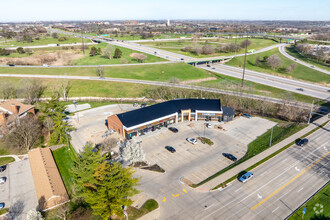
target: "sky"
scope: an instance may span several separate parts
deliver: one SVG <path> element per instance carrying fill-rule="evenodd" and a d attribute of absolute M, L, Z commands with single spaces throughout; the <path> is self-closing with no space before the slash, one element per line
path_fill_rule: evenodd
<path fill-rule="evenodd" d="M 273 1 L 267 0 L 187 0 L 0 0 L 0 22 L 35 21 L 85 20 L 153 20 L 176 19 L 200 19 L 233 20 L 305 20 L 330 21 L 330 0 L 277 0 Z"/>

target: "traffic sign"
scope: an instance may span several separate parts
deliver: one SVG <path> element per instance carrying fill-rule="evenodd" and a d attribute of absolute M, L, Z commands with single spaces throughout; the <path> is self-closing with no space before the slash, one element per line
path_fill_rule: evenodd
<path fill-rule="evenodd" d="M 306 209 L 307 211 L 306 207 L 304 208 L 303 209 L 303 214 L 306 214 Z"/>

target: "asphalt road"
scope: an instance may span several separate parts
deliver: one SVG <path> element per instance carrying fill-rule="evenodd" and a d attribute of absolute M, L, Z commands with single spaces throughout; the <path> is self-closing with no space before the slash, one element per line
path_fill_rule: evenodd
<path fill-rule="evenodd" d="M 179 88 L 186 89 L 190 89 L 194 90 L 224 94 L 243 97 L 264 101 L 281 104 L 283 104 L 283 100 L 280 99 L 244 93 L 240 93 L 233 91 L 224 90 L 204 87 L 188 85 L 184 84 L 153 81 L 139 80 L 119 78 L 112 78 L 106 77 L 103 79 L 98 78 L 100 77 L 78 76 L 56 75 L 39 75 L 17 74 L 0 74 L 0 77 L 8 77 L 31 78 L 39 78 L 60 79 L 83 80 L 90 80 L 101 81 L 116 82 L 133 83 L 149 85 L 162 86 Z M 309 109 L 310 105 L 300 102 L 286 100 L 286 104 L 289 105 Z"/>
<path fill-rule="evenodd" d="M 251 180 L 246 183 L 242 183 L 235 180 L 226 189 L 210 192 L 196 191 L 181 183 L 178 176 L 183 176 L 185 169 L 179 168 L 173 173 L 143 175 L 140 187 L 145 193 L 154 197 L 160 202 L 161 210 L 159 219 L 200 219 L 283 219 L 287 216 L 301 204 L 318 190 L 322 186 L 329 181 L 329 163 L 330 159 L 329 154 L 329 136 L 330 126 L 329 124 L 308 137 L 310 143 L 303 147 L 293 146 L 267 162 L 253 170 L 254 176 Z M 148 171 L 141 171 L 145 173 Z"/>
<path fill-rule="evenodd" d="M 285 90 L 302 94 L 320 99 L 330 100 L 330 88 L 328 87 L 306 82 L 304 81 L 294 80 L 286 78 L 276 76 L 269 74 L 257 72 L 256 71 L 246 70 L 245 73 L 245 80 L 252 81 L 258 83 Z M 203 69 L 221 74 L 231 76 L 237 78 L 242 78 L 243 71 L 241 68 L 233 67 L 221 64 L 213 63 L 210 68 L 205 65 L 198 65 L 198 67 Z M 296 89 L 303 88 L 303 91 L 298 90 Z"/>
<path fill-rule="evenodd" d="M 330 75 L 330 72 L 320 68 L 316 67 L 317 66 L 312 67 L 313 65 L 306 63 L 288 54 L 285 50 L 285 45 L 284 45 L 280 47 L 279 46 L 279 50 L 282 54 L 283 55 L 289 59 L 290 59 L 300 64 L 310 68 L 326 74 Z"/>

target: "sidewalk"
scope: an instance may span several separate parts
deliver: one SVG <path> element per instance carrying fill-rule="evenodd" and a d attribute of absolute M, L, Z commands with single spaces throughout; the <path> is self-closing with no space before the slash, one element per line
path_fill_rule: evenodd
<path fill-rule="evenodd" d="M 287 145 L 292 142 L 311 131 L 312 130 L 320 125 L 321 125 L 329 120 L 327 115 L 310 124 L 310 125 L 291 136 L 277 144 L 259 154 L 248 160 L 240 164 L 206 183 L 196 188 L 197 190 L 202 191 L 209 191 L 213 189 L 213 188 L 227 180 L 236 175 L 240 172 L 244 170 L 258 162 L 268 156 Z"/>

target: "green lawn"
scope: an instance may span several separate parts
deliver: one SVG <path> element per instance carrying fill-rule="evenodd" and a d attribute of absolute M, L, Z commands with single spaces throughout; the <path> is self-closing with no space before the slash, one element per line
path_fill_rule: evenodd
<path fill-rule="evenodd" d="M 72 149 L 69 151 L 67 146 L 65 146 L 52 152 L 55 161 L 65 186 L 68 193 L 71 196 L 73 192 L 73 188 L 74 180 L 73 176 L 71 174 L 70 170 L 74 163 L 75 155 L 74 149 L 70 148 Z"/>
<path fill-rule="evenodd" d="M 127 211 L 128 215 L 128 219 L 132 220 L 137 219 L 150 212 L 158 208 L 159 206 L 156 200 L 152 199 L 149 199 L 144 203 L 140 209 L 137 209 L 133 207 L 129 207 Z"/>
<path fill-rule="evenodd" d="M 298 220 L 305 219 L 303 220 L 312 219 L 317 219 L 322 220 L 320 219 L 329 220 L 330 218 L 330 205 L 329 207 L 330 201 L 330 187 L 329 182 L 323 189 L 316 194 L 306 203 L 293 214 L 289 219 L 290 220 Z M 323 207 L 323 212 L 319 214 L 315 214 L 314 207 L 319 208 L 316 210 L 320 210 L 320 206 L 316 206 L 316 204 L 322 205 Z M 306 208 L 306 213 L 307 214 L 303 215 L 303 209 Z"/>
<path fill-rule="evenodd" d="M 318 60 L 309 59 L 299 53 L 295 50 L 293 46 L 289 46 L 291 47 L 286 47 L 285 49 L 288 54 L 304 62 L 326 70 L 329 71 L 330 71 L 330 65 L 327 65 L 321 62 L 316 61 Z"/>
<path fill-rule="evenodd" d="M 139 63 L 138 61 L 130 57 L 130 54 L 135 53 L 140 53 L 140 52 L 133 50 L 121 47 L 115 46 L 113 46 L 112 52 L 112 56 L 114 53 L 114 49 L 119 48 L 122 52 L 122 57 L 118 59 L 113 59 L 115 58 L 109 59 L 105 58 L 103 55 L 99 55 L 91 57 L 89 54 L 91 46 L 89 46 L 89 48 L 86 52 L 85 56 L 82 58 L 73 61 L 72 65 L 97 65 L 118 64 L 122 64 L 122 59 L 126 59 L 129 63 Z M 144 62 L 147 63 L 158 62 L 163 61 L 167 61 L 167 60 L 148 54 L 144 54 L 148 56 Z M 93 46 L 97 47 L 95 48 L 100 48 L 104 50 L 108 44 L 106 43 L 101 43 Z"/>
<path fill-rule="evenodd" d="M 196 55 L 195 53 L 187 52 L 182 51 L 181 49 L 186 46 L 192 46 L 196 43 L 194 43 L 190 40 L 179 40 L 179 41 L 157 42 L 150 42 L 140 43 L 142 44 L 150 46 L 156 48 L 184 55 L 189 56 L 196 58 L 200 58 L 218 56 L 228 56 L 236 54 L 234 53 L 236 52 L 228 53 L 215 53 L 208 55 Z M 251 45 L 248 46 L 248 49 L 254 49 L 256 50 L 264 48 L 278 43 L 274 41 L 269 39 L 251 38 L 253 39 L 248 39 L 251 41 Z M 208 44 L 213 45 L 211 46 L 217 47 L 218 43 L 235 43 L 235 39 L 221 39 L 219 40 L 215 39 L 211 39 L 213 40 L 209 40 Z M 245 40 L 247 39 L 245 38 L 238 38 L 240 39 L 236 39 L 236 43 L 239 44 Z M 203 46 L 205 44 L 205 40 L 202 39 L 201 42 L 197 43 L 199 46 Z M 235 53 L 240 54 L 245 52 L 245 48 L 243 48 Z"/>
<path fill-rule="evenodd" d="M 210 76 L 210 73 L 206 71 L 192 66 L 187 64 L 181 63 L 174 63 L 172 64 L 142 65 L 128 66 L 104 67 L 104 76 L 106 77 L 123 78 L 145 80 L 158 81 L 168 81 L 174 77 L 182 81 L 206 78 Z M 77 67 L 67 68 L 21 68 L 17 67 L 13 68 L 9 67 L 0 68 L 0 73 L 17 74 L 32 74 L 55 75 L 65 75 L 88 76 L 96 76 L 96 72 L 97 68 L 95 67 L 75 68 Z"/>
<path fill-rule="evenodd" d="M 254 54 L 247 56 L 246 67 L 248 69 L 261 72 L 268 73 L 274 75 L 278 75 L 284 77 L 292 78 L 297 79 L 308 81 L 321 84 L 330 85 L 330 79 L 329 75 L 320 72 L 312 69 L 300 64 L 297 64 L 297 68 L 291 73 L 285 72 L 285 68 L 292 63 L 297 63 L 282 55 L 277 48 L 270 50 L 262 53 Z M 273 70 L 267 66 L 265 62 L 261 62 L 261 65 L 256 65 L 256 58 L 259 56 L 262 61 L 265 56 L 271 56 L 275 54 L 278 55 L 282 62 L 282 67 L 278 68 L 279 69 Z M 226 63 L 227 65 L 239 67 L 243 67 L 244 60 L 244 56 L 240 57 L 236 57 Z"/>
<path fill-rule="evenodd" d="M 201 86 L 234 91 L 241 91 L 245 93 L 249 93 L 258 95 L 274 97 L 275 98 L 290 98 L 291 100 L 295 100 L 303 102 L 311 103 L 314 98 L 296 93 L 287 91 L 269 86 L 248 81 L 245 81 L 243 89 L 241 86 L 241 80 L 233 77 L 222 75 L 217 75 L 217 79 L 203 82 L 193 83 L 193 85 Z"/>
<path fill-rule="evenodd" d="M 248 145 L 248 150 L 244 157 L 239 160 L 233 164 L 218 172 L 201 182 L 195 185 L 192 187 L 196 187 L 201 185 L 220 175 L 238 165 L 260 153 L 269 148 L 269 145 L 271 133 L 271 129 L 269 129 L 269 130 L 260 136 Z M 293 123 L 279 120 L 275 120 L 278 124 L 273 127 L 272 146 L 278 143 L 297 132 L 307 126 L 303 124 L 301 124 Z M 221 186 L 220 185 L 216 187 L 216 188 Z"/>
<path fill-rule="evenodd" d="M 57 44 L 62 44 L 77 43 L 75 42 L 79 43 L 81 42 L 81 38 L 76 38 L 71 36 L 63 35 L 59 34 L 59 38 L 61 36 L 66 36 L 67 38 L 67 40 L 63 41 L 58 41 L 60 40 L 51 37 L 41 36 L 39 40 L 35 40 L 34 38 L 33 42 L 22 42 L 14 41 L 2 42 L 0 43 L 0 47 L 8 47 L 23 46 L 21 47 L 28 46 L 36 46 L 40 45 Z M 90 42 L 89 40 L 85 40 L 85 42 Z"/>
<path fill-rule="evenodd" d="M 1 158 L 0 159 L 0 166 L 3 165 L 16 161 L 15 160 L 13 157 L 3 157 Z"/>

